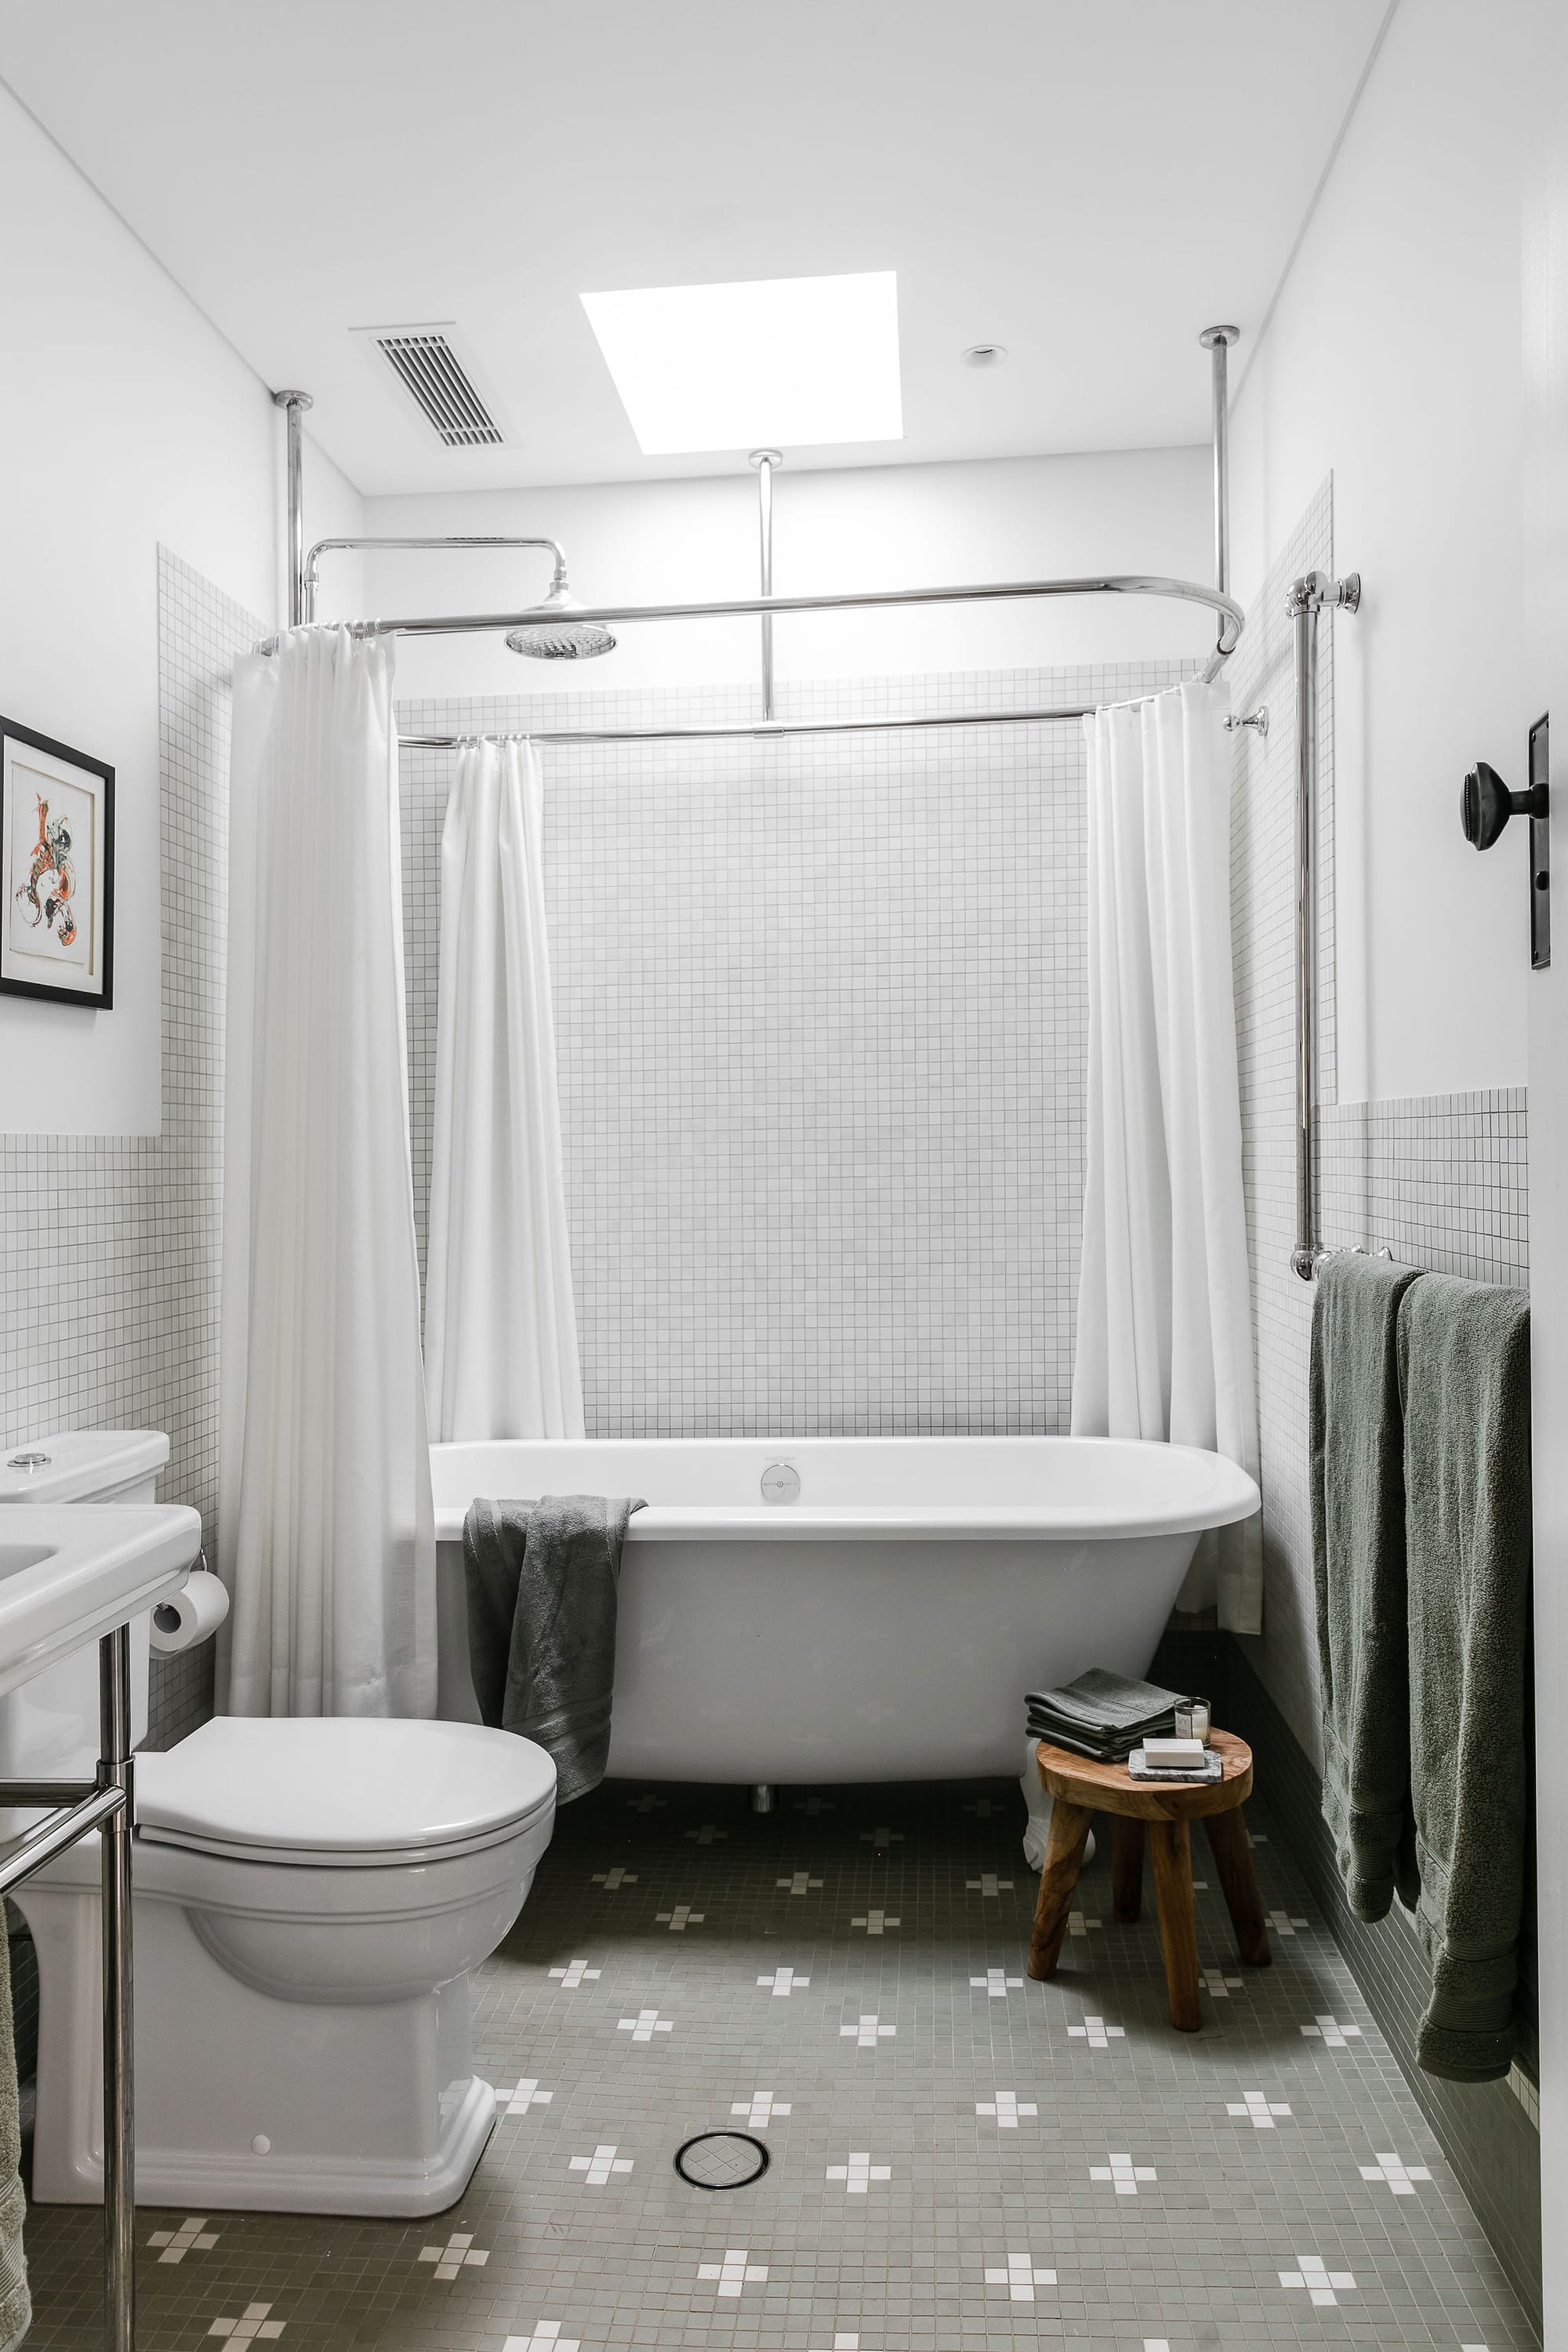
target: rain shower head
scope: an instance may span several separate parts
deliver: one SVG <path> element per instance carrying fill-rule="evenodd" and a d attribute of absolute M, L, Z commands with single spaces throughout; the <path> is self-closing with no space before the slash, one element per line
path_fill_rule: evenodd
<path fill-rule="evenodd" d="M 603 626 L 574 618 L 578 607 L 570 592 L 563 571 L 558 566 L 556 576 L 542 609 L 555 616 L 546 621 L 527 623 L 508 633 L 506 643 L 510 650 L 527 656 L 547 660 L 592 658 L 607 653 L 616 646 L 616 637 Z"/>

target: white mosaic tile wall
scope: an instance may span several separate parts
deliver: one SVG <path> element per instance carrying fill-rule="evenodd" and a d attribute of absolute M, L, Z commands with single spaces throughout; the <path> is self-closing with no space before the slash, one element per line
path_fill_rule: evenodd
<path fill-rule="evenodd" d="M 1080 1203 L 1086 1001 L 1084 754 L 1074 722 L 1005 729 L 704 744 L 546 747 L 546 860 L 568 1202 L 589 1435 L 1058 1430 L 1068 1424 Z M 456 754 L 406 751 L 402 759 L 416 1194 L 424 1234 L 434 1069 L 440 826 Z M 787 688 L 781 717 L 840 717 L 1093 702 L 1161 687 L 1181 673 L 1164 666 L 835 681 Z M 753 719 L 753 698 L 733 690 L 400 705 L 404 733 Z"/>
<path fill-rule="evenodd" d="M 1294 1276 L 1288 1262 L 1295 1236 L 1293 911 L 1295 782 L 1293 641 L 1284 603 L 1289 581 L 1313 568 L 1334 571 L 1331 483 L 1322 485 L 1254 603 L 1231 675 L 1236 710 L 1246 713 L 1267 702 L 1271 722 L 1267 742 L 1237 730 L 1233 808 L 1232 901 L 1248 1228 L 1258 1366 L 1266 1575 L 1265 1634 L 1247 1646 L 1264 1682 L 1308 1755 L 1321 1765 L 1307 1468 L 1307 1381 L 1313 1288 Z M 1350 1105 L 1335 1103 L 1332 657 L 1334 631 L 1357 625 L 1352 617 L 1324 615 L 1320 624 L 1320 1002 L 1322 1009 L 1320 1198 L 1322 1238 L 1328 1246 L 1388 1246 L 1400 1260 L 1479 1280 L 1527 1284 L 1526 1107 L 1522 1091 Z"/>
<path fill-rule="evenodd" d="M 223 980 L 230 675 L 234 656 L 262 634 L 262 624 L 166 551 L 160 550 L 163 1134 L 156 1138 L 0 1138 L 0 1271 L 6 1309 L 0 1326 L 0 1435 L 12 1440 L 67 1426 L 153 1426 L 169 1432 L 172 1455 L 160 1495 L 201 1510 L 210 1561 L 215 1557 Z M 211 1711 L 211 1646 L 180 1659 L 153 1661 L 149 1745 L 167 1747 Z"/>

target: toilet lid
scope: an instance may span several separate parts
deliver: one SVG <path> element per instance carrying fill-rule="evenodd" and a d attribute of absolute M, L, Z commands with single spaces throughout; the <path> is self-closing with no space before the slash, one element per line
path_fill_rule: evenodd
<path fill-rule="evenodd" d="M 553 1807 L 556 1777 L 553 1760 L 542 1748 L 513 1734 L 476 1725 L 423 1720 L 216 1717 L 165 1753 L 142 1753 L 136 1767 L 138 1827 L 142 1837 L 248 1858 L 324 1863 L 387 1864 L 469 1852 L 509 1836 Z"/>

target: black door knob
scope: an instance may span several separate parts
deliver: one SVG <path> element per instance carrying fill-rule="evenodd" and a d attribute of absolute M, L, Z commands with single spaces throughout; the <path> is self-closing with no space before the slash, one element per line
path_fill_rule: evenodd
<path fill-rule="evenodd" d="M 1482 761 L 1464 778 L 1460 796 L 1461 825 L 1467 839 L 1477 850 L 1488 850 L 1499 840 L 1511 814 L 1525 814 L 1544 818 L 1548 812 L 1547 788 L 1541 783 L 1523 793 L 1510 791 L 1489 762 Z"/>

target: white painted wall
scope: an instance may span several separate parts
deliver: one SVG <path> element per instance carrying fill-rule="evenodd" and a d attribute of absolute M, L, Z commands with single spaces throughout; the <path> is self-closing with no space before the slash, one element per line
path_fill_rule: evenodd
<path fill-rule="evenodd" d="M 1456 814 L 1460 778 L 1479 756 L 1521 783 L 1532 707 L 1522 656 L 1519 127 L 1527 95 L 1521 30 L 1532 11 L 1525 0 L 1478 10 L 1466 0 L 1402 0 L 1297 258 L 1235 402 L 1232 440 L 1236 583 L 1245 603 L 1321 478 L 1334 476 L 1336 569 L 1363 574 L 1360 617 L 1335 619 L 1339 1097 L 1387 1098 L 1522 1083 L 1529 967 L 1524 827 L 1517 826 L 1484 858 L 1464 843 Z"/>
<path fill-rule="evenodd" d="M 275 615 L 279 560 L 276 509 L 281 421 L 263 386 L 22 108 L 0 88 L 0 317 L 5 320 L 5 362 L 0 379 L 0 714 L 111 761 L 117 772 L 115 1004 L 107 1013 L 0 995 L 0 1131 L 106 1134 L 157 1132 L 160 1122 L 160 900 L 156 549 L 160 541 L 266 619 Z M 309 473 L 318 528 L 358 528 L 358 495 L 313 451 Z"/>
<path fill-rule="evenodd" d="M 780 593 L 1136 571 L 1212 579 L 1212 513 L 1208 452 L 1184 448 L 1133 453 L 778 474 L 774 488 L 774 589 Z M 588 603 L 715 600 L 756 593 L 758 579 L 757 484 L 750 470 L 728 478 L 366 499 L 366 530 L 392 534 L 540 531 L 564 542 L 574 592 Z M 805 616 L 774 624 L 778 679 L 1173 657 L 1204 653 L 1214 643 L 1214 619 L 1201 608 L 1104 597 L 1060 602 Z M 520 661 L 498 637 L 402 640 L 397 652 L 400 696 L 474 695 L 750 683 L 758 677 L 758 624 L 752 622 L 655 624 L 625 631 L 616 652 L 588 664 Z M 366 609 L 377 614 L 513 608 L 544 592 L 550 574 L 547 556 L 389 554 L 365 559 Z M 323 569 L 322 616 L 351 611 L 339 571 Z"/>

